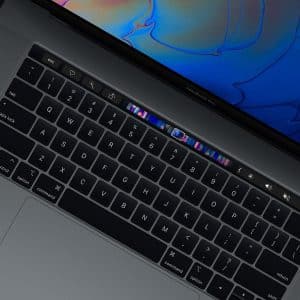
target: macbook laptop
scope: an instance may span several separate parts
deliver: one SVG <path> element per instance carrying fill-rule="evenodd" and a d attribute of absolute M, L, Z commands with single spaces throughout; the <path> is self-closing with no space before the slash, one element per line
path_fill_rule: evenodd
<path fill-rule="evenodd" d="M 68 299 L 139 300 L 161 299 L 168 300 L 295 300 L 300 299 L 300 163 L 300 113 L 300 3 L 296 0 L 143 1 L 75 0 L 2 1 L 0 12 L 0 250 L 0 298 L 6 300 Z"/>

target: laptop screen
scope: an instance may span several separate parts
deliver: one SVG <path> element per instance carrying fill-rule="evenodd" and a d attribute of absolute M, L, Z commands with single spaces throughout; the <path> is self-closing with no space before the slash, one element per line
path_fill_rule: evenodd
<path fill-rule="evenodd" d="M 259 120 L 294 141 L 300 142 L 300 0 L 201 0 L 157 0 L 53 0 L 53 1 L 162 64 L 168 68 L 225 100 L 229 104 Z"/>

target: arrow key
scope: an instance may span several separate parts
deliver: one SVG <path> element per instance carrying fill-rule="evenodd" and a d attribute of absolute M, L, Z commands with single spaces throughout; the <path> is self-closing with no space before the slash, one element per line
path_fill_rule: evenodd
<path fill-rule="evenodd" d="M 234 286 L 231 282 L 219 275 L 215 275 L 207 290 L 207 292 L 218 299 L 222 300 L 226 300 Z"/>

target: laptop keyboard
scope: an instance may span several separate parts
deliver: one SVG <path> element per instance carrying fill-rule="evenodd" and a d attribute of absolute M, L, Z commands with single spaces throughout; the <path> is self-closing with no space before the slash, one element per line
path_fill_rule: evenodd
<path fill-rule="evenodd" d="M 262 299 L 273 300 L 282 299 L 288 287 L 292 283 L 300 264 L 300 216 L 297 210 L 300 204 L 298 197 L 252 170 L 235 162 L 238 168 L 229 167 L 228 160 L 218 159 L 209 149 L 197 152 L 170 136 L 171 127 L 166 126 L 164 133 L 157 117 L 154 127 L 153 115 L 145 121 L 146 111 L 141 109 L 134 115 L 128 108 L 128 104 L 133 102 L 114 90 L 38 46 L 34 45 L 0 103 L 0 173 L 49 202 L 123 244 L 174 275 L 180 277 L 196 289 L 203 290 L 217 299 L 243 300 Z M 263 186 L 256 178 L 265 180 Z"/>

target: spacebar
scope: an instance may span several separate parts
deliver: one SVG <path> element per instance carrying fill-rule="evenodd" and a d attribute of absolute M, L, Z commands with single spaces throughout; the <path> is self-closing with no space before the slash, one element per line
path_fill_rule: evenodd
<path fill-rule="evenodd" d="M 166 245 L 160 241 L 144 232 L 108 211 L 100 207 L 87 199 L 68 189 L 64 194 L 59 204 L 60 207 L 75 216 L 99 230 L 115 239 L 141 254 L 154 262 L 159 262 L 166 249 Z"/>

